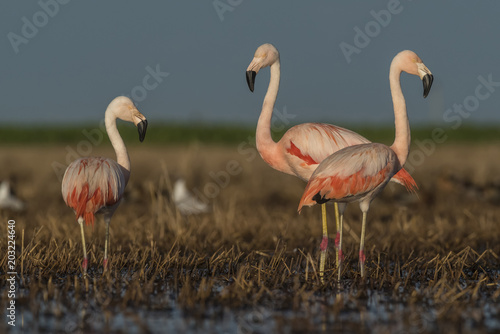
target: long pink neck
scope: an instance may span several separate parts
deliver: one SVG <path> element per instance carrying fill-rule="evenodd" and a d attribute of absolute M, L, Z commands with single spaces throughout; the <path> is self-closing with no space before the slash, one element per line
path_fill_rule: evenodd
<path fill-rule="evenodd" d="M 113 147 L 115 151 L 118 164 L 122 167 L 122 171 L 124 175 L 125 179 L 125 183 L 128 183 L 129 178 L 130 174 L 130 160 L 124 143 L 117 129 L 116 124 L 116 117 L 113 112 L 108 109 L 105 114 L 105 124 L 107 133 Z"/>
<path fill-rule="evenodd" d="M 279 88 L 280 78 L 280 64 L 279 59 L 270 66 L 270 80 L 267 92 L 265 96 L 260 116 L 258 121 L 256 133 L 256 140 L 257 148 L 264 160 L 269 161 L 266 157 L 266 155 L 274 154 L 273 150 L 277 147 L 277 145 L 272 138 L 271 133 L 271 119 Z"/>
<path fill-rule="evenodd" d="M 405 100 L 402 91 L 400 81 L 401 69 L 397 61 L 393 61 L 390 70 L 390 87 L 392 96 L 395 118 L 395 139 L 391 148 L 396 154 L 402 167 L 404 165 L 408 157 L 411 138 L 409 123 L 407 114 Z"/>

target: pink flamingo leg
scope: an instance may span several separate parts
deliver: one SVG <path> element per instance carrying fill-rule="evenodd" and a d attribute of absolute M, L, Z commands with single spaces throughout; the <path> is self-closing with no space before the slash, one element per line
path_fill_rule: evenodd
<path fill-rule="evenodd" d="M 337 250 L 337 251 L 339 250 L 340 240 L 340 230 L 338 230 L 336 235 L 335 242 L 335 247 Z"/>
<path fill-rule="evenodd" d="M 81 230 L 82 240 L 83 252 L 83 256 L 84 258 L 82 264 L 83 271 L 84 277 L 85 278 L 87 274 L 87 268 L 88 262 L 86 248 L 84 231 L 83 224 L 84 219 L 81 217 L 79 218 L 78 219 L 78 223 L 80 224 Z"/>
<path fill-rule="evenodd" d="M 361 273 L 361 277 L 365 277 L 364 265 L 366 258 L 364 252 L 365 231 L 366 223 L 366 217 L 367 213 L 365 210 L 363 213 L 362 223 L 362 227 L 360 245 L 359 257 Z"/>
<path fill-rule="evenodd" d="M 337 233 L 338 239 L 338 260 L 337 258 L 338 264 L 338 280 L 340 283 L 342 267 L 342 263 L 344 258 L 342 250 L 342 242 L 343 222 L 343 212 L 340 216 L 340 222 L 339 229 Z"/>
<path fill-rule="evenodd" d="M 88 259 L 87 258 L 84 258 L 83 262 L 82 260 L 82 267 L 84 271 L 84 274 L 86 274 L 87 270 L 88 263 Z"/>
<path fill-rule="evenodd" d="M 337 232 L 336 245 L 338 245 L 338 252 L 337 256 L 338 268 L 338 280 L 340 284 L 340 282 L 342 269 L 342 265 L 344 260 L 344 257 L 342 249 L 343 237 L 343 215 L 346 208 L 346 203 L 337 203 L 336 201 L 336 215 L 338 215 L 338 223 Z"/>
<path fill-rule="evenodd" d="M 364 265 L 366 258 L 366 257 L 363 250 L 360 250 L 359 253 L 359 260 L 362 266 L 363 265 Z"/>
<path fill-rule="evenodd" d="M 323 252 L 327 250 L 328 244 L 328 238 L 327 236 L 323 236 L 322 241 L 320 245 L 321 252 L 322 250 Z"/>
<path fill-rule="evenodd" d="M 105 218 L 106 229 L 105 244 L 105 248 L 103 264 L 103 272 L 106 272 L 107 270 L 108 257 L 109 239 L 109 230 L 110 218 L 106 217 Z"/>
<path fill-rule="evenodd" d="M 339 221 L 340 223 L 339 207 L 337 202 L 335 202 L 334 205 L 335 209 L 335 213 L 336 225 L 337 231 L 335 240 L 336 258 L 336 267 L 338 270 L 339 266 L 339 256 L 340 256 L 339 252 L 340 232 Z"/>
<path fill-rule="evenodd" d="M 328 245 L 327 223 L 326 216 L 326 205 L 322 203 L 322 216 L 323 234 L 322 241 L 320 245 L 321 252 L 320 263 L 320 272 L 319 270 L 321 282 L 324 283 L 324 273 L 326 257 Z"/>

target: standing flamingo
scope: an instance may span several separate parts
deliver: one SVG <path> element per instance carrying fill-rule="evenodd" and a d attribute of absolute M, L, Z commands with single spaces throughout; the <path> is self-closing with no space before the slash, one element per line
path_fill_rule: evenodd
<path fill-rule="evenodd" d="M 410 131 L 405 102 L 400 83 L 400 76 L 402 71 L 419 76 L 423 82 L 424 90 L 423 97 L 427 97 L 433 81 L 433 75 L 414 52 L 406 50 L 401 52 L 395 56 L 391 64 L 389 77 L 395 117 L 395 139 L 393 145 L 389 147 L 385 145 L 376 143 L 362 144 L 344 148 L 324 159 L 319 165 L 310 178 L 299 204 L 299 213 L 304 205 L 311 206 L 317 203 L 322 204 L 330 200 L 343 204 L 340 211 L 339 266 L 338 277 L 340 281 L 341 269 L 343 213 L 346 203 L 359 201 L 361 210 L 363 214 L 359 256 L 361 274 L 364 278 L 364 268 L 365 258 L 364 249 L 366 217 L 371 201 L 382 191 L 392 177 L 401 170 L 405 163 L 409 153 L 410 139 Z"/>
<path fill-rule="evenodd" d="M 247 69 L 246 76 L 248 87 L 253 93 L 256 74 L 263 68 L 270 66 L 271 75 L 269 85 L 264 100 L 256 131 L 256 140 L 257 148 L 262 158 L 273 168 L 284 173 L 296 176 L 307 182 L 320 162 L 335 152 L 345 147 L 371 142 L 355 132 L 334 125 L 317 123 L 304 123 L 290 128 L 276 144 L 271 136 L 271 122 L 272 114 L 279 88 L 280 78 L 280 56 L 278 50 L 271 44 L 263 44 L 256 51 L 253 59 Z M 321 244 L 320 274 L 323 278 L 328 242 L 326 216 L 326 206 L 322 205 L 323 238 Z M 418 187 L 406 170 L 402 169 L 392 180 L 405 186 L 408 190 L 412 191 Z M 338 207 L 335 202 L 337 230 L 337 236 L 335 240 L 335 246 L 338 250 L 339 238 L 339 224 Z M 338 253 L 336 258 L 338 263 Z"/>
<path fill-rule="evenodd" d="M 86 275 L 88 262 L 84 234 L 83 223 L 94 225 L 95 213 L 102 213 L 106 226 L 105 248 L 103 266 L 106 271 L 109 240 L 109 226 L 111 218 L 119 204 L 130 175 L 130 160 L 124 143 L 116 127 L 116 118 L 133 123 L 138 127 L 139 139 L 142 143 L 145 136 L 148 123 L 144 115 L 139 112 L 133 102 L 127 97 L 119 96 L 110 103 L 105 112 L 105 124 L 106 130 L 117 157 L 117 162 L 111 159 L 102 157 L 88 157 L 75 160 L 68 167 L 65 172 L 62 183 L 62 195 L 66 204 L 74 210 L 81 229 L 83 248 L 83 265 L 84 275 Z"/>

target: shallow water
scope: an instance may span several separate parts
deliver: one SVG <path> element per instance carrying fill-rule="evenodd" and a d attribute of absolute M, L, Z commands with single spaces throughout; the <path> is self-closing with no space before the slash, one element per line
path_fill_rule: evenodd
<path fill-rule="evenodd" d="M 7 326 L 5 320 L 0 326 L 0 330 L 15 333 L 84 333 L 91 332 L 124 333 L 335 333 L 441 333 L 445 332 L 496 333 L 500 331 L 500 305 L 494 302 L 484 295 L 479 300 L 462 302 L 459 307 L 424 299 L 419 302 L 408 302 L 412 298 L 405 290 L 399 293 L 355 287 L 346 287 L 339 293 L 330 290 L 313 292 L 309 298 L 298 305 L 287 305 L 286 291 L 272 291 L 278 302 L 270 300 L 253 306 L 235 307 L 213 305 L 209 302 L 189 308 L 181 308 L 177 301 L 178 295 L 172 291 L 149 295 L 149 303 L 137 306 L 121 306 L 110 299 L 105 300 L 93 293 L 92 285 L 89 293 L 80 296 L 78 301 L 72 301 L 74 294 L 69 290 L 67 298 L 59 291 L 50 299 L 42 292 L 38 293 L 35 300 L 30 302 L 30 291 L 21 289 L 17 292 L 16 327 Z M 213 289 L 216 294 L 222 291 L 225 287 L 219 285 Z"/>

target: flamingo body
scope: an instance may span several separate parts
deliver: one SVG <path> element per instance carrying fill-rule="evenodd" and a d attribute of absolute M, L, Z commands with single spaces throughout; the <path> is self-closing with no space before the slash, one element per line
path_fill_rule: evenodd
<path fill-rule="evenodd" d="M 277 144 L 279 153 L 280 151 L 283 155 L 286 167 L 274 165 L 270 166 L 279 170 L 287 170 L 289 174 L 294 175 L 307 182 L 320 162 L 335 152 L 343 148 L 353 145 L 370 142 L 367 139 L 349 130 L 329 124 L 315 123 L 304 123 L 293 127 L 288 130 Z M 266 152 L 260 152 L 265 160 Z"/>
<path fill-rule="evenodd" d="M 318 203 L 324 203 L 330 200 L 347 203 L 365 199 L 371 201 L 385 186 L 389 181 L 401 168 L 396 155 L 393 150 L 385 145 L 376 143 L 369 143 L 348 147 L 339 151 L 327 158 L 320 164 L 311 177 L 310 181 L 307 185 L 299 204 L 299 212 L 304 205 L 309 206 Z"/>
<path fill-rule="evenodd" d="M 108 213 L 115 210 L 119 203 L 125 189 L 126 179 L 118 163 L 111 159 L 99 157 L 86 157 L 73 161 L 68 167 L 64 175 L 62 185 L 62 194 L 66 204 L 74 210 L 77 218 L 83 218 L 86 224 L 94 224 L 96 213 Z"/>
<path fill-rule="evenodd" d="M 271 167 L 288 174 L 294 175 L 307 182 L 313 173 L 321 162 L 334 153 L 345 148 L 356 145 L 371 143 L 368 139 L 350 130 L 340 127 L 328 124 L 320 123 L 304 123 L 293 127 L 288 130 L 277 144 L 275 152 L 263 150 L 259 150 L 262 157 Z M 418 188 L 414 180 L 406 170 L 402 169 L 399 172 L 393 175 L 392 181 L 396 182 L 405 186 L 407 190 L 413 192 Z"/>

